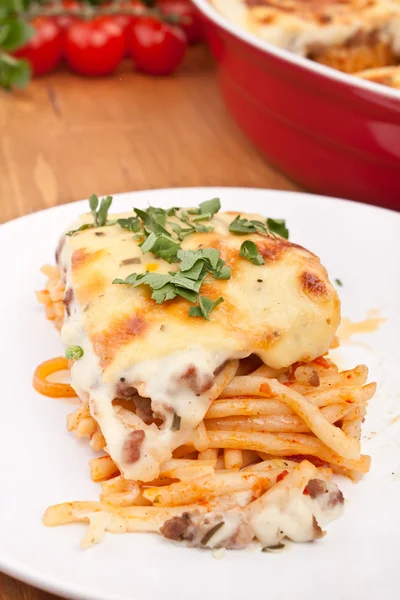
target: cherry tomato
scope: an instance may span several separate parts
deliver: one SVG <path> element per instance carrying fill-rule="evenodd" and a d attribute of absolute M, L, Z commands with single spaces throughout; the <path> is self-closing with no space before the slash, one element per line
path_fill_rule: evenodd
<path fill-rule="evenodd" d="M 35 28 L 35 33 L 32 39 L 23 47 L 15 51 L 14 55 L 19 58 L 24 58 L 28 60 L 31 65 L 32 71 L 35 76 L 43 75 L 54 69 L 60 61 L 62 54 L 62 33 L 60 28 L 57 24 L 54 19 L 47 17 L 37 17 L 31 21 L 31 25 Z"/>
<path fill-rule="evenodd" d="M 72 14 L 67 14 L 54 17 L 57 23 L 65 34 L 71 25 L 78 20 L 78 17 Z M 82 8 L 82 4 L 75 0 L 63 0 L 62 5 L 63 9 L 77 9 Z"/>
<path fill-rule="evenodd" d="M 159 7 L 164 14 L 176 15 L 181 18 L 181 22 L 177 23 L 185 32 L 190 45 L 193 45 L 199 42 L 203 39 L 203 31 L 201 19 L 197 10 L 190 0 L 159 0 Z"/>
<path fill-rule="evenodd" d="M 122 30 L 125 40 L 125 54 L 126 56 L 130 55 L 130 36 L 131 26 L 136 19 L 139 18 L 139 15 L 117 14 L 112 17 L 114 22 L 118 24 Z M 143 12 L 145 8 L 143 3 L 139 0 L 132 0 L 129 2 L 122 2 L 117 5 L 121 10 L 127 10 L 135 8 Z"/>
<path fill-rule="evenodd" d="M 154 75 L 168 75 L 177 69 L 183 61 L 187 45 L 187 39 L 185 33 L 178 27 L 161 21 L 154 17 L 141 17 L 131 25 L 131 36 L 130 45 L 131 55 L 135 63 L 137 70 Z"/>
<path fill-rule="evenodd" d="M 125 41 L 122 29 L 114 22 L 112 17 L 102 16 L 88 21 L 80 20 L 72 24 L 65 36 L 65 56 L 68 64 L 73 70 L 82 75 L 95 76 L 107 75 L 113 72 L 119 65 L 124 55 L 125 49 Z"/>

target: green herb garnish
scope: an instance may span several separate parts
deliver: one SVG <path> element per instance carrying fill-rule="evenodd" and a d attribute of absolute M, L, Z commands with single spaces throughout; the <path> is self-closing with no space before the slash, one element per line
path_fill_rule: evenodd
<path fill-rule="evenodd" d="M 289 230 L 287 229 L 285 220 L 281 219 L 274 219 L 268 218 L 267 220 L 267 224 L 268 230 L 273 232 L 279 235 L 285 239 L 287 240 L 289 237 Z"/>
<path fill-rule="evenodd" d="M 112 196 L 108 196 L 102 199 L 100 203 L 100 207 L 98 209 L 99 199 L 94 193 L 89 199 L 89 204 L 94 221 L 95 227 L 102 227 L 106 225 L 107 221 L 108 211 L 112 203 Z"/>
<path fill-rule="evenodd" d="M 243 242 L 240 248 L 240 256 L 241 256 L 256 265 L 261 265 L 265 264 L 264 258 L 262 256 L 258 251 L 258 249 L 255 243 L 249 240 Z"/>
<path fill-rule="evenodd" d="M 65 353 L 65 357 L 70 360 L 75 360 L 75 361 L 79 359 L 83 356 L 84 352 L 82 348 L 80 346 L 72 345 L 67 348 Z"/>
<path fill-rule="evenodd" d="M 262 233 L 268 235 L 278 234 L 285 239 L 289 239 L 289 232 L 286 226 L 285 220 L 272 219 L 268 218 L 264 224 L 262 221 L 254 220 L 242 219 L 239 214 L 231 223 L 229 229 L 230 232 L 238 235 L 257 233 Z"/>
<path fill-rule="evenodd" d="M 337 278 L 334 280 L 337 286 L 342 287 L 343 287 L 343 282 L 339 279 Z"/>
<path fill-rule="evenodd" d="M 175 412 L 174 411 L 173 419 L 171 427 L 171 430 L 174 431 L 180 430 L 181 422 L 181 416 L 180 416 Z"/>
<path fill-rule="evenodd" d="M 70 231 L 65 234 L 67 236 L 71 236 L 80 231 L 82 231 L 89 228 L 93 228 L 93 225 L 91 224 L 83 224 L 78 228 L 74 230 Z"/>
<path fill-rule="evenodd" d="M 117 222 L 121 227 L 130 231 L 134 233 L 137 233 L 140 229 L 140 222 L 139 217 L 135 216 L 137 217 L 122 218 L 117 220 Z"/>
<path fill-rule="evenodd" d="M 93 224 L 87 223 L 83 224 L 78 228 L 74 230 L 70 231 L 66 233 L 67 236 L 71 236 L 80 231 L 97 227 L 100 227 L 114 225 L 117 221 L 107 221 L 108 211 L 112 203 L 112 196 L 108 196 L 102 199 L 99 207 L 99 200 L 97 195 L 92 194 L 89 199 L 89 205 L 93 219 Z"/>
<path fill-rule="evenodd" d="M 221 208 L 220 198 L 213 198 L 213 199 L 200 203 L 198 208 L 190 209 L 186 212 L 191 215 L 196 215 L 193 220 L 195 221 L 200 220 L 210 220 Z"/>
<path fill-rule="evenodd" d="M 143 254 L 151 252 L 170 263 L 177 262 L 177 254 L 180 248 L 180 244 L 171 238 L 168 233 L 166 234 L 162 233 L 158 234 L 152 231 L 144 241 L 139 244 Z"/>
<path fill-rule="evenodd" d="M 168 274 L 146 273 L 132 273 L 125 280 L 118 278 L 113 280 L 113 284 L 122 284 L 134 287 L 141 285 L 148 285 L 152 290 L 151 298 L 157 303 L 162 303 L 180 296 L 193 303 L 199 299 L 199 306 L 191 307 L 190 316 L 200 316 L 208 320 L 211 312 L 223 299 L 219 299 L 215 302 L 199 295 L 203 282 L 209 274 L 215 278 L 222 279 L 230 279 L 231 269 L 220 257 L 220 252 L 212 247 L 195 251 L 186 251 L 179 249 L 175 257 L 180 261 L 180 271 L 173 271 Z M 153 234 L 150 234 L 146 241 L 150 239 Z"/>
<path fill-rule="evenodd" d="M 224 521 L 222 521 L 210 529 L 204 536 L 201 540 L 201 542 L 200 542 L 202 546 L 205 546 L 220 528 L 224 526 Z"/>
<path fill-rule="evenodd" d="M 274 552 L 282 550 L 286 547 L 285 546 L 283 543 L 278 543 L 278 544 L 270 546 L 266 546 L 262 548 L 262 552 Z"/>
<path fill-rule="evenodd" d="M 229 230 L 231 233 L 240 234 L 258 233 L 260 232 L 267 233 L 267 228 L 265 224 L 260 221 L 254 220 L 242 219 L 239 214 L 230 225 Z"/>
<path fill-rule="evenodd" d="M 124 280 L 118 278 L 113 280 L 113 284 L 120 284 L 131 285 L 131 287 L 136 287 L 140 285 L 147 285 L 152 289 L 152 293 L 151 297 L 159 304 L 173 299 L 177 296 L 181 296 L 192 302 L 196 301 L 201 284 L 201 282 L 194 282 L 189 279 L 185 280 L 179 272 L 175 274 L 168 274 L 144 273 L 138 274 L 134 273 L 130 275 Z"/>
<path fill-rule="evenodd" d="M 210 314 L 218 305 L 224 301 L 223 297 L 218 298 L 215 302 L 208 298 L 203 296 L 199 296 L 199 306 L 190 307 L 189 312 L 189 316 L 196 317 L 202 317 L 206 320 L 210 320 Z"/>
<path fill-rule="evenodd" d="M 180 242 L 193 232 L 211 232 L 214 227 L 196 223 L 196 221 L 209 220 L 220 210 L 221 205 L 218 197 L 200 204 L 198 208 L 187 211 L 176 207 L 166 210 L 160 208 L 150 207 L 145 210 L 135 208 L 135 218 L 117 220 L 121 226 L 136 232 L 135 239 L 142 235 L 140 246 L 143 254 L 150 252 L 170 263 L 180 262 L 179 271 L 171 271 L 168 275 L 152 273 L 130 274 L 125 280 L 117 278 L 112 283 L 128 285 L 135 287 L 142 285 L 148 285 L 152 291 L 151 297 L 157 304 L 173 299 L 178 295 L 195 304 L 199 298 L 199 306 L 194 306 L 189 314 L 193 316 L 200 316 L 208 320 L 211 312 L 223 299 L 219 299 L 215 302 L 205 297 L 199 296 L 202 284 L 209 275 L 216 279 L 229 279 L 231 275 L 231 269 L 220 256 L 220 252 L 213 248 L 206 248 L 198 250 L 182 250 Z M 167 221 L 167 217 L 176 217 L 183 224 Z M 191 214 L 195 215 L 194 220 L 189 220 Z M 92 210 L 96 211 L 97 207 L 93 203 Z M 170 226 L 171 234 L 165 227 Z"/>

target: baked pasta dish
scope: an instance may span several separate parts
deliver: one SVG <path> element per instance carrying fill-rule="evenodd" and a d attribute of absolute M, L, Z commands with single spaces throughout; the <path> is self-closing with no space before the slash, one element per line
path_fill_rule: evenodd
<path fill-rule="evenodd" d="M 240 549 L 257 543 L 267 550 L 281 548 L 286 538 L 300 543 L 324 537 L 326 525 L 341 515 L 345 498 L 331 476 L 338 473 L 357 481 L 369 470 L 370 458 L 360 453 L 360 431 L 368 401 L 375 393 L 375 384 L 367 382 L 368 371 L 364 365 L 340 372 L 327 353 L 338 343 L 335 335 L 340 319 L 340 299 L 317 255 L 290 241 L 285 221 L 245 213 L 221 212 L 218 197 L 190 209 L 135 208 L 126 214 L 108 215 L 112 198 L 90 197 L 90 212 L 68 227 L 58 243 L 55 266 L 43 267 L 48 283 L 37 295 L 49 318 L 61 332 L 67 354 L 39 365 L 34 376 L 35 389 L 50 396 L 79 396 L 80 406 L 68 417 L 67 428 L 103 454 L 90 462 L 91 479 L 101 484 L 100 501 L 73 501 L 47 508 L 43 522 L 49 526 L 80 521 L 90 524 L 82 544 L 87 547 L 99 541 L 105 532 L 154 532 L 191 547 Z M 70 369 L 71 385 L 52 381 L 48 376 L 63 369 Z"/>
<path fill-rule="evenodd" d="M 368 69 L 356 74 L 360 77 L 366 80 L 370 81 L 390 87 L 395 89 L 400 90 L 400 66 L 391 66 L 387 67 L 383 67 L 374 69 Z"/>
<path fill-rule="evenodd" d="M 344 72 L 353 73 L 367 69 L 393 65 L 400 62 L 400 0 L 210 0 L 211 4 L 224 16 L 242 28 L 269 43 Z"/>

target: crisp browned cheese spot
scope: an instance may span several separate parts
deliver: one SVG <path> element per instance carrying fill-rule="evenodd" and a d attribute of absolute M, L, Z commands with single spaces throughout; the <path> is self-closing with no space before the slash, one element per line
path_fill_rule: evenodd
<path fill-rule="evenodd" d="M 77 297 L 81 303 L 88 303 L 97 298 L 102 294 L 108 285 L 108 281 L 100 271 L 96 270 L 91 270 L 93 271 L 86 273 L 85 271 L 85 276 L 80 278 L 80 282 L 77 288 Z"/>
<path fill-rule="evenodd" d="M 80 248 L 72 253 L 72 269 L 74 270 L 80 267 L 86 266 L 90 264 L 91 265 L 96 261 L 100 259 L 104 253 L 103 249 L 92 253 L 88 252 L 85 248 Z"/>
<path fill-rule="evenodd" d="M 130 317 L 114 321 L 107 330 L 93 335 L 92 339 L 95 352 L 100 358 L 100 363 L 103 368 L 110 364 L 120 348 L 132 341 L 135 337 L 140 336 L 145 332 L 147 324 L 144 318 L 138 315 L 135 315 Z"/>
<path fill-rule="evenodd" d="M 327 289 L 324 282 L 315 274 L 309 271 L 305 271 L 300 275 L 302 290 L 312 298 L 323 300 L 327 298 Z"/>

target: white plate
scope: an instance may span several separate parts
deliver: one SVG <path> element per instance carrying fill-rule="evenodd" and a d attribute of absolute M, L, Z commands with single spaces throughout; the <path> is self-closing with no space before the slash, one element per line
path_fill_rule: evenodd
<path fill-rule="evenodd" d="M 90 550 L 81 550 L 79 544 L 85 526 L 77 525 L 48 529 L 40 521 L 47 505 L 68 500 L 98 499 L 98 487 L 90 481 L 87 463 L 92 456 L 90 448 L 65 431 L 65 416 L 74 408 L 64 401 L 40 396 L 31 387 L 32 372 L 39 362 L 64 352 L 57 333 L 46 320 L 32 293 L 44 285 L 39 266 L 52 260 L 58 235 L 76 215 L 87 210 L 87 202 L 65 205 L 22 218 L 0 227 L 0 246 L 2 277 L 0 300 L 0 363 L 1 393 L 0 442 L 0 569 L 31 584 L 70 598 L 105 600 L 154 600 L 164 598 L 178 600 L 241 600 L 252 593 L 259 598 L 313 600 L 375 600 L 380 593 L 385 600 L 398 599 L 398 548 L 400 537 L 400 421 L 392 422 L 400 412 L 400 364 L 399 360 L 400 304 L 400 214 L 364 205 L 303 194 L 248 189 L 210 188 L 151 191 L 115 196 L 113 209 L 122 210 L 150 204 L 157 206 L 194 205 L 218 194 L 225 209 L 259 212 L 275 218 L 287 218 L 291 239 L 318 253 L 333 278 L 342 279 L 343 315 L 354 320 L 364 319 L 369 309 L 377 309 L 386 321 L 376 333 L 353 338 L 360 343 L 346 344 L 336 354 L 343 365 L 365 362 L 371 367 L 371 379 L 378 380 L 379 390 L 372 402 L 364 429 L 363 450 L 373 456 L 372 472 L 357 486 L 347 482 L 342 486 L 348 499 L 343 518 L 329 527 L 328 537 L 314 544 L 293 545 L 279 556 L 258 552 L 228 552 L 222 560 L 215 560 L 209 552 L 174 546 L 157 536 L 143 534 L 107 535 L 103 543 Z"/>

